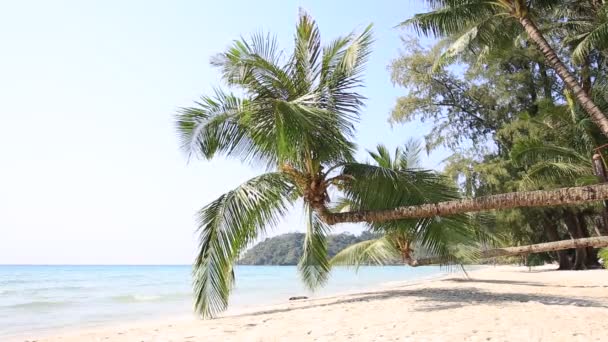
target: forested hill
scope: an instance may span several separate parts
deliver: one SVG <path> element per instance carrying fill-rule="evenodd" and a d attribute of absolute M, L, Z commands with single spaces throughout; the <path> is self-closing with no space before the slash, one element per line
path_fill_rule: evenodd
<path fill-rule="evenodd" d="M 242 265 L 296 265 L 303 252 L 303 245 L 305 234 L 301 233 L 289 233 L 269 238 L 268 238 L 249 249 L 238 263 Z M 328 236 L 328 250 L 330 257 L 334 256 L 339 251 L 352 244 L 374 238 L 374 234 L 368 232 L 364 232 L 358 236 L 347 233 Z"/>

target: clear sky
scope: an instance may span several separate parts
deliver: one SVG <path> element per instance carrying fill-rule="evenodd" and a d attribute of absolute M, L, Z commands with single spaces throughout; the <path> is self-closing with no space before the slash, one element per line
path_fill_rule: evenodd
<path fill-rule="evenodd" d="M 0 263 L 74 264 L 183 264 L 192 262 L 196 246 L 194 212 L 222 193 L 261 171 L 248 168 L 234 160 L 188 161 L 179 149 L 173 121 L 177 107 L 189 105 L 201 95 L 221 85 L 217 73 L 209 64 L 209 58 L 240 36 L 262 30 L 276 33 L 282 46 L 290 49 L 299 6 L 308 11 L 318 22 L 325 42 L 373 22 L 376 40 L 366 74 L 366 88 L 362 91 L 369 99 L 363 112 L 357 140 L 361 151 L 383 142 L 392 148 L 412 137 L 422 137 L 427 129 L 415 123 L 390 127 L 387 118 L 397 96 L 405 91 L 392 87 L 386 65 L 399 54 L 401 32 L 393 26 L 423 9 L 421 1 L 262 1 L 234 0 L 212 1 L 82 1 L 4 1 L 0 10 Z M 295 211 L 273 234 L 302 230 L 303 226 L 299 212 Z M 446 155 L 439 152 L 424 162 L 427 167 L 436 167 Z M 358 230 L 352 226 L 342 226 L 335 231 Z"/>

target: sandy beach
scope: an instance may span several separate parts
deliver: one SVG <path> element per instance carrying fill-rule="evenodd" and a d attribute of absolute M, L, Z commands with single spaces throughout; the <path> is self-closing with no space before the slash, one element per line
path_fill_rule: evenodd
<path fill-rule="evenodd" d="M 393 284 L 389 287 L 367 292 L 291 302 L 260 308 L 246 312 L 232 313 L 220 318 L 204 321 L 192 319 L 167 319 L 162 321 L 128 323 L 95 329 L 57 333 L 47 336 L 30 336 L 17 341 L 61 341 L 65 342 L 96 341 L 368 341 L 608 341 L 608 271 L 601 270 L 581 271 L 551 271 L 556 267 L 547 265 L 530 270 L 526 267 L 507 266 L 489 267 L 469 273 L 469 280 L 460 272 L 443 278 L 414 283 Z"/>

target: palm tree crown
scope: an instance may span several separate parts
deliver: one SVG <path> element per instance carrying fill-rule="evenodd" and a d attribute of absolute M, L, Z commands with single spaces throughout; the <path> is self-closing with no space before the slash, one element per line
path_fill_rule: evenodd
<path fill-rule="evenodd" d="M 460 261 L 464 257 L 473 258 L 472 252 L 478 250 L 478 242 L 483 241 L 488 242 L 492 239 L 490 234 L 484 233 L 477 229 L 468 215 L 457 215 L 443 218 L 438 217 L 421 219 L 408 219 L 384 222 L 376 222 L 368 224 L 370 231 L 379 234 L 379 238 L 358 243 L 348 247 L 337 254 L 331 261 L 331 265 L 359 266 L 363 264 L 381 264 L 393 263 L 400 259 L 405 264 L 415 265 L 417 258 L 431 255 L 444 263 Z M 415 141 L 409 140 L 403 148 L 399 147 L 392 153 L 383 145 L 378 145 L 375 151 L 369 151 L 370 156 L 375 164 L 379 167 L 401 173 L 420 171 L 420 161 L 421 145 Z M 371 198 L 372 202 L 354 201 L 350 198 L 342 198 L 336 205 L 335 210 L 364 210 L 374 207 L 374 202 L 379 198 Z M 402 205 L 404 201 L 408 201 L 407 197 L 394 198 L 392 205 L 397 206 Z"/>

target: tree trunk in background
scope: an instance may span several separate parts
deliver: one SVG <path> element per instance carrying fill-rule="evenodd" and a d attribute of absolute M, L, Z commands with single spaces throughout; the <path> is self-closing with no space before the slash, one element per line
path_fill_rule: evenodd
<path fill-rule="evenodd" d="M 558 251 L 576 248 L 586 249 L 584 248 L 590 246 L 597 248 L 602 247 L 608 247 L 608 237 L 603 236 L 601 237 L 595 237 L 572 240 L 564 240 L 531 245 L 521 246 L 515 247 L 499 248 L 483 251 L 479 254 L 479 259 L 483 259 L 496 257 L 515 256 L 537 253 Z M 445 264 L 446 260 L 442 258 L 430 257 L 411 261 L 408 265 L 417 266 L 441 264 Z"/>
<path fill-rule="evenodd" d="M 530 38 L 537 45 L 544 56 L 548 65 L 555 70 L 566 86 L 568 90 L 572 92 L 574 96 L 583 109 L 587 112 L 603 134 L 608 137 L 608 119 L 605 115 L 592 100 L 590 96 L 579 84 L 574 76 L 560 59 L 544 37 L 536 25 L 527 17 L 522 17 L 519 21 Z"/>
<path fill-rule="evenodd" d="M 582 238 L 582 234 L 580 232 L 580 227 L 577 218 L 571 211 L 568 210 L 564 212 L 564 220 L 569 233 L 572 239 L 577 239 Z M 573 268 L 575 270 L 581 270 L 586 269 L 587 251 L 585 247 L 580 247 L 575 249 L 575 258 Z"/>
<path fill-rule="evenodd" d="M 599 264 L 597 253 L 593 247 L 586 247 L 586 257 L 585 264 L 586 268 L 598 268 L 602 265 Z M 579 225 L 580 233 L 583 238 L 587 238 L 591 236 L 590 235 L 588 230 L 586 218 L 584 213 L 580 212 L 577 216 L 577 218 Z"/>
<path fill-rule="evenodd" d="M 557 241 L 561 240 L 558 232 L 557 221 L 550 219 L 552 220 L 544 222 L 544 230 L 547 237 L 550 242 Z M 563 250 L 556 251 L 558 258 L 559 266 L 558 270 L 568 270 L 572 269 L 572 264 L 568 255 L 567 251 Z"/>
<path fill-rule="evenodd" d="M 595 153 L 592 158 L 593 162 L 594 170 L 595 175 L 597 176 L 600 183 L 608 183 L 608 176 L 601 156 L 599 153 Z M 608 201 L 604 199 L 603 204 L 603 210 L 601 214 L 601 220 L 597 227 L 598 235 L 608 235 Z"/>
<path fill-rule="evenodd" d="M 543 87 L 544 97 L 547 99 L 551 100 L 553 103 L 552 87 L 551 83 L 547 74 L 546 68 L 544 64 L 542 63 L 538 63 L 539 71 L 541 76 L 541 80 Z"/>
<path fill-rule="evenodd" d="M 553 190 L 542 190 L 526 192 L 517 192 L 486 196 L 475 198 L 425 204 L 421 205 L 400 207 L 384 210 L 347 212 L 341 213 L 331 213 L 327 210 L 323 212 L 315 208 L 321 217 L 326 223 L 331 224 L 350 222 L 356 223 L 361 222 L 380 222 L 403 219 L 455 215 L 470 212 L 476 212 L 497 209 L 505 209 L 523 207 L 543 207 L 582 203 L 608 199 L 608 183 L 577 187 L 565 188 Z"/>

